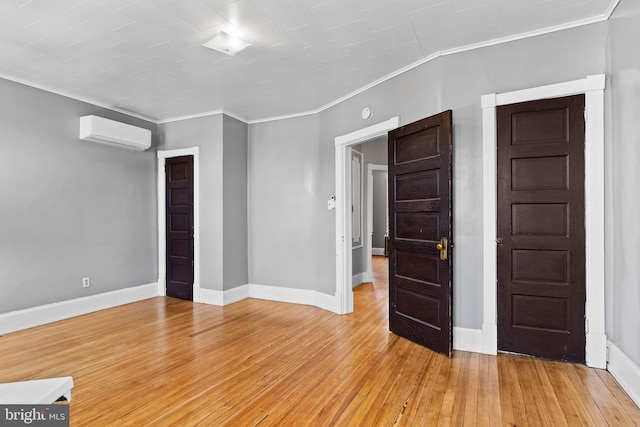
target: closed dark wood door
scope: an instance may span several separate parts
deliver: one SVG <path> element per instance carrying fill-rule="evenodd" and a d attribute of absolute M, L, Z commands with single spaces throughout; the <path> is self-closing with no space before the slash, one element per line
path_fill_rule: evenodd
<path fill-rule="evenodd" d="M 188 300 L 193 300 L 194 257 L 193 230 L 193 156 L 183 156 L 182 157 L 168 158 L 165 163 L 166 173 L 166 290 L 167 296 L 175 297 Z"/>
<path fill-rule="evenodd" d="M 507 105 L 497 108 L 498 147 L 498 266 L 498 350 L 580 363 L 585 363 L 585 240 L 584 205 L 584 95 Z"/>
<path fill-rule="evenodd" d="M 390 214 L 389 263 L 389 318 L 390 330 L 394 333 L 450 357 L 452 346 L 452 256 L 452 114 L 450 110 L 399 128 L 389 132 L 388 140 L 389 152 L 389 210 Z"/>

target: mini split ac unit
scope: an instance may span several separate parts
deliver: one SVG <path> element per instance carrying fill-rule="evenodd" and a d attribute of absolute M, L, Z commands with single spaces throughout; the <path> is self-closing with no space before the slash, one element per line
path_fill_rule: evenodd
<path fill-rule="evenodd" d="M 126 124 L 93 115 L 80 117 L 80 125 L 79 136 L 81 140 L 100 143 L 138 151 L 143 151 L 151 147 L 151 132 L 150 130 Z"/>

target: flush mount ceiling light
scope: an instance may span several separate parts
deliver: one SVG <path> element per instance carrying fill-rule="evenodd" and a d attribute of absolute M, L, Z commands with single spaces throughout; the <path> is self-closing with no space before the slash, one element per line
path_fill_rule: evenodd
<path fill-rule="evenodd" d="M 242 40 L 223 31 L 221 31 L 217 36 L 202 45 L 206 47 L 226 54 L 232 56 L 244 49 L 252 44 L 252 43 Z"/>

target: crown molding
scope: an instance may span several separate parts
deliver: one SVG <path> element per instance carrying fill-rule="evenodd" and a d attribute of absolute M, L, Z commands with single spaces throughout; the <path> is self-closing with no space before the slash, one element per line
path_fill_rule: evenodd
<path fill-rule="evenodd" d="M 288 119 L 320 113 L 387 81 L 411 70 L 441 57 L 511 42 L 530 38 L 575 28 L 602 22 L 608 20 L 621 0 L 614 0 L 603 14 L 586 19 L 574 21 L 565 24 L 549 27 L 542 29 L 494 39 L 487 41 L 445 50 L 434 53 L 424 58 L 406 66 L 383 77 L 325 105 L 317 109 L 299 113 L 253 120 L 249 120 L 248 124 L 260 123 Z"/>
<path fill-rule="evenodd" d="M 0 73 L 0 78 L 17 83 L 30 87 L 61 96 L 95 106 L 106 109 L 123 114 L 156 124 L 158 123 L 157 120 L 148 116 L 102 103 L 75 95 L 67 92 L 51 88 L 47 86 L 31 82 L 12 76 Z"/>
<path fill-rule="evenodd" d="M 233 113 L 228 112 L 223 109 L 218 109 L 220 110 L 215 110 L 206 112 L 189 115 L 165 119 L 157 121 L 157 124 L 163 124 L 192 119 L 205 117 L 223 114 L 233 118 L 246 124 L 251 123 L 246 119 Z"/>

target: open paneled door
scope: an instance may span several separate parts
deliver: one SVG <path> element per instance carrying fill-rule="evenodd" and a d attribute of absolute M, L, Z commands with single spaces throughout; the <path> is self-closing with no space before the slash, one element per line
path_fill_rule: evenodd
<path fill-rule="evenodd" d="M 389 250 L 389 318 L 390 330 L 394 333 L 450 357 L 452 348 L 452 135 L 452 111 L 447 111 L 437 115 L 406 125 L 389 132 L 388 142 L 389 152 L 389 213 L 390 227 Z"/>

